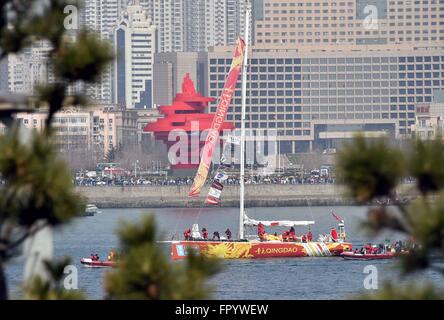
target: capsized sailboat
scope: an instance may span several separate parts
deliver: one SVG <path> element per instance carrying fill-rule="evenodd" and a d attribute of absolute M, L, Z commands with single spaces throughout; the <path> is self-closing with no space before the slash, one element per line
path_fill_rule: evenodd
<path fill-rule="evenodd" d="M 315 223 L 314 221 L 258 221 L 251 219 L 246 215 L 244 198 L 245 192 L 245 146 L 246 94 L 246 88 L 249 34 L 251 7 L 247 7 L 246 14 L 245 42 L 239 38 L 233 61 L 215 118 L 215 125 L 214 130 L 210 130 L 203 152 L 200 166 L 190 193 L 192 197 L 198 196 L 207 178 L 210 164 L 212 160 L 214 148 L 218 137 L 218 127 L 225 118 L 241 68 L 243 72 L 242 79 L 242 105 L 240 151 L 240 201 L 239 224 L 239 240 L 222 239 L 215 241 L 207 240 L 207 235 L 203 235 L 199 232 L 199 228 L 196 224 L 183 241 L 171 241 L 171 255 L 173 259 L 182 259 L 186 257 L 188 251 L 192 249 L 206 256 L 231 259 L 274 258 L 301 257 L 336 256 L 352 250 L 352 245 L 346 241 L 344 220 L 339 219 L 339 233 L 334 232 L 331 236 L 321 236 L 314 242 L 310 232 L 297 238 L 294 227 L 309 227 Z M 264 231 L 266 227 L 291 227 L 290 232 L 281 236 L 268 234 Z M 221 189 L 219 185 L 212 185 L 213 191 L 210 195 L 210 201 L 217 203 Z M 257 235 L 245 237 L 244 230 L 246 226 L 259 228 Z"/>

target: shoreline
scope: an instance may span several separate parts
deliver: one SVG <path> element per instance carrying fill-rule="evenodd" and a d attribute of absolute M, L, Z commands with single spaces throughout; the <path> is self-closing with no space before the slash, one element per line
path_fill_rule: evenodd
<path fill-rule="evenodd" d="M 205 204 L 204 201 L 155 201 L 139 199 L 132 199 L 127 201 L 103 199 L 90 199 L 90 202 L 95 204 L 98 208 L 105 209 L 136 209 L 169 208 L 212 208 L 216 207 L 229 208 L 239 208 L 240 204 L 238 200 L 223 200 L 220 206 L 214 206 Z M 314 206 L 318 207 L 339 206 L 356 206 L 357 204 L 351 200 L 343 199 L 318 198 L 316 199 L 282 199 L 277 201 L 272 199 L 252 200 L 245 200 L 245 208 L 260 207 L 307 207 Z"/>
<path fill-rule="evenodd" d="M 188 198 L 189 185 L 182 186 L 137 186 L 115 187 L 77 187 L 77 191 L 90 202 L 103 209 L 146 208 L 211 208 L 215 206 L 204 204 L 208 191 L 208 185 L 203 189 L 199 198 Z M 356 202 L 346 195 L 344 188 L 339 185 L 326 184 L 322 185 L 246 185 L 245 207 L 299 207 L 322 206 L 357 206 Z M 222 196 L 222 203 L 220 207 L 229 208 L 239 207 L 239 185 L 230 185 L 225 187 Z M 414 199 L 415 195 L 410 194 L 408 185 L 403 185 L 398 192 L 401 198 L 407 201 Z"/>

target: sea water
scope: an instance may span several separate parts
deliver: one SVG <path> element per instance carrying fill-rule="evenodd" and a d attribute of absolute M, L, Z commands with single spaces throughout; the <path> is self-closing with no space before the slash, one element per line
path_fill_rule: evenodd
<path fill-rule="evenodd" d="M 430 272 L 405 279 L 400 278 L 396 260 L 364 261 L 346 261 L 339 257 L 323 258 L 307 258 L 250 260 L 222 260 L 223 270 L 208 281 L 211 297 L 217 299 L 348 299 L 360 294 L 369 292 L 364 283 L 367 276 L 364 269 L 368 266 L 374 266 L 377 273 L 377 282 L 379 289 L 386 280 L 401 282 L 414 279 L 419 282 L 431 282 L 444 291 L 444 277 L 437 273 Z M 104 298 L 103 279 L 107 269 L 95 269 L 83 267 L 79 261 L 82 257 L 87 257 L 92 253 L 98 253 L 104 260 L 110 250 L 118 248 L 118 239 L 116 232 L 123 221 L 137 223 L 145 215 L 153 215 L 159 227 L 159 233 L 162 240 L 181 239 L 184 230 L 197 223 L 202 228 L 207 228 L 210 236 L 217 230 L 222 236 L 228 227 L 235 238 L 238 231 L 239 210 L 234 208 L 205 208 L 201 209 L 110 209 L 91 217 L 79 218 L 55 232 L 55 252 L 57 257 L 70 256 L 78 271 L 78 286 L 89 299 L 100 299 Z M 366 207 L 298 207 L 296 208 L 250 208 L 247 213 L 254 220 L 313 220 L 317 223 L 310 228 L 314 236 L 329 233 L 332 227 L 337 227 L 337 222 L 330 213 L 334 212 L 345 220 L 348 239 L 356 248 L 368 242 L 377 243 L 392 242 L 403 239 L 401 234 L 383 233 L 376 236 L 367 234 L 362 228 L 362 224 L 366 217 Z M 20 287 L 23 271 L 21 258 L 7 265 L 7 275 L 13 298 L 20 295 Z M 309 230 L 305 227 L 296 228 L 296 234 L 305 233 Z M 166 244 L 159 244 L 168 255 L 170 247 Z M 281 232 L 286 229 L 279 228 L 268 232 Z M 255 233 L 254 229 L 246 230 Z"/>

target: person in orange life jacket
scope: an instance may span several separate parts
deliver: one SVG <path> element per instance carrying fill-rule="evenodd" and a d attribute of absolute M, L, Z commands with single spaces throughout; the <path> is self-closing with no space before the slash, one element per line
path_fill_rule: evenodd
<path fill-rule="evenodd" d="M 296 240 L 297 235 L 296 235 L 294 227 L 291 227 L 288 234 L 289 235 L 289 239 L 292 240 Z"/>
<path fill-rule="evenodd" d="M 206 228 L 203 228 L 202 231 L 202 236 L 204 240 L 208 240 L 208 232 Z"/>
<path fill-rule="evenodd" d="M 371 244 L 366 244 L 363 249 L 364 249 L 365 254 L 366 253 L 370 253 L 372 252 L 372 248 Z"/>
<path fill-rule="evenodd" d="M 313 236 L 311 230 L 309 230 L 307 234 L 307 238 L 308 242 L 312 242 L 313 238 Z"/>
<path fill-rule="evenodd" d="M 107 259 L 109 260 L 107 261 L 115 261 L 117 256 L 116 252 L 113 250 L 111 250 L 108 255 Z"/>
<path fill-rule="evenodd" d="M 338 236 L 337 232 L 335 228 L 332 228 L 331 231 L 331 237 L 333 242 L 337 242 L 338 240 Z"/>
<path fill-rule="evenodd" d="M 288 231 L 284 231 L 282 235 L 282 240 L 285 241 L 289 241 L 290 239 L 290 235 Z"/>
<path fill-rule="evenodd" d="M 184 231 L 184 237 L 186 241 L 190 240 L 191 236 L 191 229 L 188 229 Z"/>
<path fill-rule="evenodd" d="M 259 223 L 258 226 L 258 234 L 259 238 L 261 238 L 262 239 L 265 234 L 265 229 L 263 224 L 261 223 Z"/>
<path fill-rule="evenodd" d="M 232 234 L 229 228 L 227 228 L 227 231 L 226 229 L 225 234 L 228 240 L 231 240 Z"/>
<path fill-rule="evenodd" d="M 302 242 L 305 243 L 307 242 L 307 237 L 304 233 L 304 235 L 302 235 Z"/>

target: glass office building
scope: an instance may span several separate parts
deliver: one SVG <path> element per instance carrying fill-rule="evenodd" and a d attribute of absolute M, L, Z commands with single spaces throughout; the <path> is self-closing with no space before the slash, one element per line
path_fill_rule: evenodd
<path fill-rule="evenodd" d="M 415 48 L 403 46 L 372 46 L 371 52 L 367 47 L 338 48 L 337 46 L 326 50 L 270 49 L 254 48 L 250 59 L 247 106 L 247 128 L 255 130 L 277 130 L 284 152 L 294 152 L 333 147 L 344 138 L 350 138 L 357 130 L 371 135 L 378 133 L 397 138 L 410 135 L 410 127 L 416 122 L 416 108 L 433 102 L 435 96 L 444 90 L 444 51 L 442 47 Z M 212 97 L 219 97 L 231 62 L 229 47 L 218 51 L 208 52 L 208 62 L 209 74 L 208 91 Z M 236 126 L 240 125 L 241 94 L 239 82 L 228 119 L 235 122 Z M 217 105 L 213 104 L 209 111 L 214 112 Z"/>

